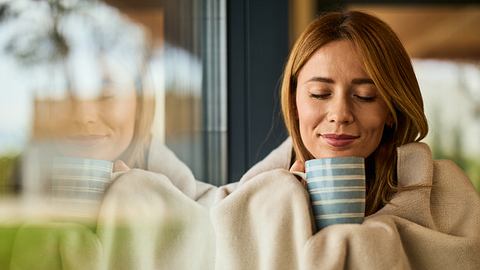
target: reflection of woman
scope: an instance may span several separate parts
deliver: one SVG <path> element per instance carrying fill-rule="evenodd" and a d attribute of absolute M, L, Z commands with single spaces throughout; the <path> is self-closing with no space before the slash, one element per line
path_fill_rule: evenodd
<path fill-rule="evenodd" d="M 417 142 L 426 136 L 428 128 L 424 114 L 421 94 L 408 56 L 396 35 L 387 25 L 375 17 L 359 12 L 326 14 L 312 22 L 295 43 L 285 68 L 281 92 L 284 119 L 291 138 L 247 173 L 229 199 L 219 203 L 214 210 L 214 223 L 219 233 L 216 245 L 224 250 L 223 257 L 232 258 L 239 256 L 250 259 L 238 268 L 266 268 L 305 269 L 410 269 L 472 269 L 480 267 L 480 199 L 465 175 L 451 162 L 433 161 L 428 146 Z M 287 170 L 303 172 L 305 160 L 341 156 L 360 156 L 366 158 L 367 193 L 366 204 L 366 219 L 363 224 L 342 224 L 329 226 L 313 235 L 308 195 L 305 190 Z M 221 261 L 226 268 L 230 264 L 226 259 Z M 241 218 L 232 214 L 242 212 Z"/>
<path fill-rule="evenodd" d="M 153 97 L 134 89 L 109 91 L 107 86 L 96 98 L 86 99 L 75 97 L 58 101 L 37 101 L 34 143 L 39 143 L 38 151 L 29 151 L 26 160 L 45 164 L 40 156 L 46 153 L 53 157 L 72 158 L 81 164 L 93 164 L 88 161 L 115 161 L 113 177 L 108 180 L 108 188 L 103 191 L 96 189 L 98 178 L 91 176 L 95 167 L 81 165 L 84 169 L 81 173 L 51 182 L 62 186 L 54 190 L 53 196 L 61 199 L 54 209 L 59 216 L 54 219 L 55 223 L 37 224 L 35 217 L 28 217 L 18 230 L 11 260 L 28 270 L 44 258 L 49 258 L 49 262 L 35 269 L 76 269 L 68 267 L 55 267 L 57 261 L 78 265 L 79 269 L 135 269 L 143 265 L 145 269 L 190 269 L 191 263 L 210 264 L 210 258 L 200 252 L 198 246 L 210 245 L 207 215 L 191 198 L 197 198 L 197 194 L 210 187 L 194 181 L 193 174 L 166 147 L 151 138 L 150 131 L 153 115 Z M 55 167 L 52 172 L 46 172 L 47 179 L 24 179 L 30 184 L 35 180 L 47 180 L 35 192 L 49 194 L 49 175 L 55 175 Z M 50 252 L 52 245 L 79 251 L 75 254 Z M 72 163 L 62 167 L 62 174 L 68 173 Z M 89 219 L 76 224 L 78 214 Z M 190 255 L 191 261 L 184 260 L 185 253 Z M 43 240 L 30 244 L 35 237 Z M 150 239 L 150 243 L 144 243 L 143 239 Z M 83 240 L 75 241 L 76 236 Z M 73 182 L 69 179 L 81 179 Z"/>
<path fill-rule="evenodd" d="M 60 19 L 62 34 L 70 47 L 55 73 L 56 79 L 47 82 L 37 94 L 35 101 L 32 142 L 22 156 L 22 187 L 20 199 L 27 198 L 40 199 L 12 205 L 13 219 L 10 215 L 2 216 L 0 222 L 18 225 L 4 238 L 4 227 L 0 225 L 0 233 L 5 250 L 0 257 L 0 268 L 8 268 L 10 264 L 19 269 L 190 269 L 193 264 L 209 264 L 212 256 L 198 246 L 209 246 L 209 228 L 202 208 L 191 199 L 199 197 L 208 186 L 195 183 L 192 173 L 164 146 L 150 135 L 154 113 L 154 97 L 147 87 L 143 88 L 145 51 L 141 31 L 109 7 L 97 2 L 86 5 L 85 10 L 69 13 Z M 109 170 L 104 184 L 99 188 L 97 174 L 90 173 L 98 169 L 98 165 L 115 161 L 114 175 Z M 187 253 L 190 260 L 183 260 Z"/>
<path fill-rule="evenodd" d="M 59 152 L 64 155 L 87 158 L 109 160 L 123 160 L 129 167 L 140 168 L 146 168 L 148 147 L 154 107 L 154 100 L 151 94 L 144 94 L 141 89 L 135 90 L 133 85 L 124 90 L 116 89 L 112 86 L 107 85 L 94 96 L 89 98 L 81 98 L 72 96 L 62 100 L 36 100 L 35 105 L 35 117 L 33 133 L 33 141 L 52 143 L 55 151 Z"/>
<path fill-rule="evenodd" d="M 60 183 L 61 188 L 56 187 L 52 196 L 61 197 L 61 203 L 74 202 L 73 208 L 67 208 L 68 213 L 74 215 L 83 205 L 90 206 L 93 198 L 98 203 L 93 211 L 94 234 L 85 227 L 78 226 L 71 228 L 66 225 L 76 220 L 69 215 L 60 218 L 68 223 L 61 223 L 44 225 L 46 232 L 22 238 L 21 247 L 25 245 L 34 237 L 42 237 L 46 239 L 29 248 L 36 251 L 49 249 L 52 244 L 88 251 L 90 264 L 85 264 L 80 256 L 50 253 L 44 255 L 52 260 L 69 261 L 83 267 L 105 264 L 105 269 L 136 269 L 143 265 L 145 269 L 190 269 L 191 263 L 210 263 L 210 256 L 205 256 L 197 246 L 210 246 L 207 213 L 191 199 L 197 199 L 211 186 L 195 182 L 191 171 L 176 158 L 174 154 L 150 135 L 154 108 L 154 100 L 152 95 L 132 86 L 125 89 L 106 85 L 93 97 L 72 96 L 63 100 L 36 101 L 34 143 L 40 143 L 40 150 L 27 158 L 33 162 L 38 162 L 41 155 L 46 153 L 55 158 L 72 158 L 82 164 L 92 164 L 88 161 L 114 161 L 114 173 L 104 193 L 92 187 L 99 178 L 89 176 L 94 167 L 82 165 L 81 175 L 69 175 L 67 179 L 57 179 L 56 184 Z M 14 251 L 16 260 L 21 260 L 26 269 L 36 263 L 42 256 L 32 256 L 26 253 L 25 248 Z M 57 237 L 64 234 L 73 238 L 77 234 L 82 236 L 85 241 L 75 242 Z M 29 224 L 21 226 L 20 235 L 26 235 L 30 229 Z M 41 191 L 48 191 L 50 183 L 47 178 Z M 71 166 L 71 162 L 61 168 L 64 175 Z M 52 269 L 52 263 L 38 269 Z M 189 254 L 191 261 L 184 260 L 185 254 Z M 78 179 L 87 176 L 81 180 L 72 183 L 71 179 Z M 143 243 L 143 239 L 150 239 L 149 244 Z M 117 78 L 109 78 L 108 81 L 115 82 Z M 92 190 L 99 193 L 92 197 Z M 56 175 L 54 167 L 52 175 Z"/>
<path fill-rule="evenodd" d="M 47 3 L 34 1 L 26 5 L 17 5 L 13 3 L 6 6 L 23 16 L 7 17 L 10 26 L 17 31 L 10 31 L 20 35 L 11 37 L 12 53 L 19 62 L 25 61 L 38 70 L 36 78 L 26 81 L 35 92 L 33 128 L 30 145 L 23 157 L 22 186 L 23 191 L 42 192 L 41 184 L 48 182 L 49 158 L 61 156 L 112 161 L 121 160 L 120 164 L 124 167 L 147 168 L 151 126 L 154 113 L 154 97 L 152 92 L 142 87 L 147 51 L 146 36 L 142 28 L 128 20 L 112 7 L 101 3 L 71 3 L 67 5 L 58 1 Z M 27 47 L 29 54 L 22 53 L 17 45 L 33 37 L 40 42 Z M 35 20 L 26 20 L 24 14 L 30 13 L 34 14 Z M 51 50 L 41 50 L 42 46 L 51 46 Z M 27 59 L 20 58 L 26 54 Z M 34 173 L 42 169 L 42 173 Z"/>

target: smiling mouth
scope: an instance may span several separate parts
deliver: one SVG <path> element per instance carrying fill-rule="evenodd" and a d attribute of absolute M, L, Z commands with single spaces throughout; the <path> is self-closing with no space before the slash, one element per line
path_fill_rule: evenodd
<path fill-rule="evenodd" d="M 81 146 L 94 146 L 104 141 L 109 136 L 105 135 L 75 135 L 73 136 L 68 136 L 65 140 L 66 143 Z"/>
<path fill-rule="evenodd" d="M 321 136 L 327 143 L 328 144 L 334 147 L 343 147 L 347 146 L 351 144 L 357 139 L 361 136 L 350 135 L 348 134 L 321 134 Z"/>

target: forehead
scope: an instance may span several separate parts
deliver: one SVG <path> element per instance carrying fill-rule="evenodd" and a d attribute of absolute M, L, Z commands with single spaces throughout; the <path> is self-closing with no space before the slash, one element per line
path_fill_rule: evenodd
<path fill-rule="evenodd" d="M 336 41 L 330 42 L 318 49 L 308 60 L 302 68 L 299 74 L 299 81 L 308 80 L 311 76 L 334 77 L 367 77 L 361 56 L 359 55 L 355 46 L 351 41 L 345 40 L 340 40 Z"/>

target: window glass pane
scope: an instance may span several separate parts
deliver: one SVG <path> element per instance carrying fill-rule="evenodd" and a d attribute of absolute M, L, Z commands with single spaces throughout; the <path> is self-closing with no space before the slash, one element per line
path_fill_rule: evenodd
<path fill-rule="evenodd" d="M 154 145 L 166 144 L 192 171 L 196 178 L 218 184 L 226 181 L 225 162 L 226 111 L 221 104 L 225 104 L 225 80 L 224 35 L 224 1 L 133 1 L 125 0 L 95 1 L 91 0 L 47 1 L 21 0 L 2 2 L 0 9 L 0 112 L 0 193 L 14 193 L 22 190 L 42 188 L 37 180 L 21 180 L 36 174 L 33 166 L 40 157 L 54 158 L 58 155 L 114 161 L 120 159 L 130 167 L 149 169 L 149 153 L 155 150 Z"/>

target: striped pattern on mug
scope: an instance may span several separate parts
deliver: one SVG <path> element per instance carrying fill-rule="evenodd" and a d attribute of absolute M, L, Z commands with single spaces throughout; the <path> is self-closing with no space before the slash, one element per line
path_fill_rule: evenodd
<path fill-rule="evenodd" d="M 333 224 L 348 223 L 362 223 L 364 218 L 365 206 L 365 174 L 364 159 L 360 157 L 339 157 L 335 158 L 328 158 L 309 160 L 306 163 L 306 172 L 307 188 L 309 192 L 317 230 Z"/>
<path fill-rule="evenodd" d="M 53 162 L 51 191 L 53 196 L 58 199 L 75 200 L 87 200 L 96 201 L 101 199 L 105 191 L 111 180 L 112 174 L 113 163 L 109 161 L 68 157 L 61 157 L 59 158 L 55 158 Z"/>

